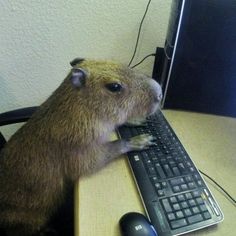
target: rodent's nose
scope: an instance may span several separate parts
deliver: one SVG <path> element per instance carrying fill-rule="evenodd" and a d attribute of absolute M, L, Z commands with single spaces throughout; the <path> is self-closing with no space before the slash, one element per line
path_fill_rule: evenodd
<path fill-rule="evenodd" d="M 155 95 L 155 102 L 160 102 L 161 101 L 163 96 L 162 95 L 162 91 L 160 91 L 159 94 L 158 93 L 156 97 Z"/>
<path fill-rule="evenodd" d="M 151 86 L 151 88 L 153 92 L 154 98 L 154 102 L 159 103 L 162 99 L 163 95 L 162 94 L 162 89 L 158 82 L 157 82 L 153 79 L 152 78 L 149 82 L 149 83 Z"/>
<path fill-rule="evenodd" d="M 159 93 L 157 97 L 159 103 L 162 99 L 163 97 L 162 89 L 160 85 L 159 86 Z"/>

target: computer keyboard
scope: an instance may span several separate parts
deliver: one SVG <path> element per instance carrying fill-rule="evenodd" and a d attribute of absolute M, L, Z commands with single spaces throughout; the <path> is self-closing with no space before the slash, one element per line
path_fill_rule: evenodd
<path fill-rule="evenodd" d="M 127 139 L 140 134 L 148 133 L 155 137 L 155 141 L 156 145 L 152 146 L 145 150 L 129 152 L 128 157 L 131 169 L 135 178 L 135 181 L 142 199 L 147 215 L 157 231 L 159 236 L 179 235 L 219 223 L 223 220 L 223 214 L 202 177 L 181 143 L 165 118 L 161 111 L 147 119 L 145 123 L 139 126 L 121 126 L 118 131 L 121 138 Z"/>

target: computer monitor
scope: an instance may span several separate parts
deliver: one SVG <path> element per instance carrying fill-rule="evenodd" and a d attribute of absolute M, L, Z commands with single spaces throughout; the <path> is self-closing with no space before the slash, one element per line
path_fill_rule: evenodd
<path fill-rule="evenodd" d="M 162 86 L 164 94 L 162 108 L 170 108 L 195 111 L 220 115 L 236 117 L 236 32 L 235 28 L 236 24 L 236 0 L 230 0 L 224 1 L 222 0 L 173 0 L 166 39 L 164 49 L 158 48 L 153 73 L 154 76 Z"/>

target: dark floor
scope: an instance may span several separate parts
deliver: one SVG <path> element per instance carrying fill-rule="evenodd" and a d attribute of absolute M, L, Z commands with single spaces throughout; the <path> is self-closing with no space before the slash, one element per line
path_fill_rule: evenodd
<path fill-rule="evenodd" d="M 71 191 L 70 194 L 68 194 L 67 200 L 59 211 L 53 219 L 50 224 L 50 228 L 51 227 L 56 230 L 57 233 L 56 236 L 73 236 L 74 234 L 74 204 L 73 191 Z"/>
<path fill-rule="evenodd" d="M 53 218 L 49 224 L 47 228 L 52 229 L 51 233 L 50 231 L 44 234 L 43 235 L 48 236 L 74 236 L 74 209 L 73 211 L 74 206 L 73 191 L 71 191 L 70 194 L 68 194 L 67 200 L 63 205 L 58 212 Z M 5 232 L 1 229 L 0 230 L 0 236 L 6 236 Z M 40 236 L 42 235 L 43 234 L 40 234 Z"/>

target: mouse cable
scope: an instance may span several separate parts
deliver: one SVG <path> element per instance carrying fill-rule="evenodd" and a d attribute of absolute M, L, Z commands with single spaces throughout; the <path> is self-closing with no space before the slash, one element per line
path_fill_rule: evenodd
<path fill-rule="evenodd" d="M 136 54 L 137 49 L 139 41 L 141 31 L 143 23 L 147 13 L 149 6 L 151 2 L 151 0 L 149 0 L 146 7 L 145 12 L 140 23 L 140 24 L 139 28 L 136 42 L 134 51 L 131 59 L 128 65 L 129 66 L 130 66 Z"/>
<path fill-rule="evenodd" d="M 236 200 L 222 187 L 212 178 L 211 177 L 200 170 L 198 171 L 209 179 L 216 185 L 230 198 L 234 204 L 236 204 Z"/>
<path fill-rule="evenodd" d="M 154 56 L 156 56 L 156 53 L 151 53 L 153 54 L 150 54 L 146 56 L 140 61 L 136 64 L 130 67 L 132 68 L 132 69 L 139 65 L 145 60 L 149 57 Z"/>

